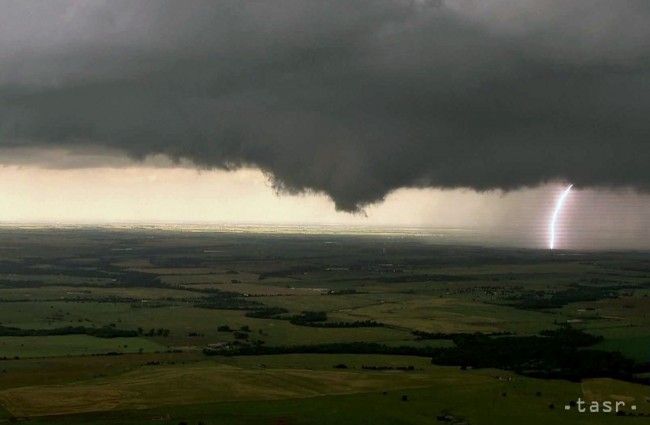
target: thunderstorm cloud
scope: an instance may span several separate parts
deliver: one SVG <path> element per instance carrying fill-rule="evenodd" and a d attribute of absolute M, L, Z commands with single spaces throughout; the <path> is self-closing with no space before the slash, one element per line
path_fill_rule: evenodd
<path fill-rule="evenodd" d="M 402 187 L 466 187 L 480 190 L 498 188 L 506 190 L 561 178 L 579 186 L 624 186 L 644 190 L 650 189 L 650 1 L 646 0 L 218 0 L 0 0 L 0 164 L 36 162 L 57 167 L 78 167 L 116 162 L 116 153 L 140 160 L 160 155 L 200 168 L 257 167 L 268 173 L 279 190 L 325 192 L 339 209 L 352 211 L 382 199 L 389 191 Z M 61 161 L 46 153 L 63 150 L 81 153 L 75 161 Z"/>

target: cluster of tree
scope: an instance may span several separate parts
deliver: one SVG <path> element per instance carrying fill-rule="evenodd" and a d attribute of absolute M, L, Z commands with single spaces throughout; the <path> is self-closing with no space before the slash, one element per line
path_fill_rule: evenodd
<path fill-rule="evenodd" d="M 496 368 L 516 371 L 521 374 L 544 378 L 558 378 L 574 380 L 591 377 L 609 377 L 634 381 L 634 374 L 648 368 L 648 365 L 640 365 L 618 353 L 589 349 L 588 348 L 603 339 L 569 327 L 565 327 L 557 330 L 546 331 L 536 336 L 514 336 L 492 337 L 478 334 L 458 335 L 453 338 L 455 346 L 436 350 L 432 356 L 432 363 L 443 365 L 458 365 L 477 368 Z"/>
<path fill-rule="evenodd" d="M 246 332 L 238 331 L 234 331 L 233 334 L 234 338 L 240 340 L 248 340 L 249 336 L 250 335 Z"/>
<path fill-rule="evenodd" d="M 513 302 L 509 304 L 516 308 L 523 309 L 541 309 L 560 308 L 571 303 L 596 301 L 604 299 L 618 298 L 618 293 L 613 287 L 599 287 L 580 285 L 576 285 L 564 290 L 554 292 L 538 291 L 526 291 L 512 298 Z"/>
<path fill-rule="evenodd" d="M 217 327 L 217 332 L 232 332 L 236 339 L 244 340 L 248 339 L 248 335 L 251 331 L 251 329 L 248 325 L 244 325 L 239 328 L 239 330 L 232 329 L 229 325 L 221 325 Z"/>
<path fill-rule="evenodd" d="M 327 319 L 327 313 L 323 311 L 304 311 L 299 314 L 292 316 L 289 320 L 291 324 L 302 326 L 310 326 L 316 323 L 321 322 L 325 322 Z"/>
<path fill-rule="evenodd" d="M 534 336 L 493 336 L 481 334 L 452 334 L 450 338 L 454 343 L 453 347 L 442 347 L 387 346 L 383 344 L 362 342 L 285 346 L 264 346 L 260 344 L 244 344 L 226 351 L 215 350 L 205 353 L 209 355 L 260 355 L 306 353 L 339 354 L 381 354 L 423 356 L 431 357 L 433 364 L 480 368 L 496 368 L 514 371 L 524 375 L 545 378 L 557 378 L 573 380 L 595 377 L 608 377 L 631 381 L 646 382 L 636 374 L 650 372 L 650 363 L 637 363 L 617 352 L 600 351 L 588 348 L 603 339 L 569 327 L 564 327 L 557 330 L 546 331 Z"/>
<path fill-rule="evenodd" d="M 169 336 L 170 332 L 170 330 L 169 329 L 161 328 L 157 328 L 159 329 L 152 328 L 146 332 L 145 332 L 143 328 L 139 327 L 137 331 L 139 335 L 151 337 L 156 336 L 161 336 L 165 337 Z"/>
<path fill-rule="evenodd" d="M 102 338 L 133 337 L 138 336 L 138 332 L 133 330 L 123 330 L 110 326 L 106 326 L 98 328 L 79 326 L 72 326 L 48 329 L 26 329 L 11 327 L 0 326 L 0 336 L 49 336 L 72 335 L 87 335 Z"/>

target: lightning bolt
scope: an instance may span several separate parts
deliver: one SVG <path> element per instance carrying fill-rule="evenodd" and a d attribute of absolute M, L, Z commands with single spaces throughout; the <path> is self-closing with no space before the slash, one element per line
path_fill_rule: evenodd
<path fill-rule="evenodd" d="M 556 222 L 563 205 L 573 186 L 571 183 L 562 193 L 558 199 L 556 203 L 554 211 L 551 219 L 550 226 L 550 236 L 549 249 L 555 249 L 556 229 Z"/>

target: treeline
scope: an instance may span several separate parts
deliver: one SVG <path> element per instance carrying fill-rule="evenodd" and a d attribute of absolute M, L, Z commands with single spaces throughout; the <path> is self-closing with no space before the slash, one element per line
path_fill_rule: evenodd
<path fill-rule="evenodd" d="M 176 257 L 172 256 L 168 257 L 164 256 L 149 256 L 149 261 L 153 266 L 163 268 L 193 268 L 198 267 L 205 266 L 205 258 L 197 256 L 198 257 L 180 256 Z"/>
<path fill-rule="evenodd" d="M 385 325 L 373 320 L 369 320 L 346 322 L 328 322 L 328 317 L 326 312 L 320 311 L 304 311 L 297 315 L 289 316 L 283 316 L 290 311 L 279 307 L 268 307 L 246 312 L 246 317 L 282 320 L 288 320 L 292 325 L 302 326 L 324 328 L 350 328 L 373 327 L 382 327 Z"/>
<path fill-rule="evenodd" d="M 269 319 L 279 319 L 278 315 L 279 316 L 290 312 L 288 310 L 280 307 L 263 307 L 250 311 L 245 314 L 246 317 L 254 318 Z"/>
<path fill-rule="evenodd" d="M 46 282 L 41 281 L 29 280 L 12 280 L 2 279 L 0 282 L 0 288 L 4 289 L 23 288 L 37 288 L 47 286 Z M 89 285 L 81 285 L 77 284 L 77 286 L 83 286 L 85 287 Z M 66 284 L 66 286 L 72 286 L 74 285 Z"/>
<path fill-rule="evenodd" d="M 139 335 L 138 331 L 118 329 L 110 326 L 106 326 L 98 328 L 79 326 L 72 326 L 48 329 L 26 329 L 11 327 L 0 326 L 0 336 L 12 336 L 16 337 L 35 336 L 50 336 L 73 335 L 87 335 L 102 338 L 135 337 Z"/>
<path fill-rule="evenodd" d="M 364 370 L 383 371 L 391 370 L 408 371 L 414 371 L 415 369 L 416 368 L 412 365 L 406 366 L 372 366 L 362 365 L 362 369 Z"/>
<path fill-rule="evenodd" d="M 352 295 L 361 294 L 361 292 L 360 292 L 355 289 L 337 289 L 339 290 L 333 289 L 335 290 L 331 290 L 327 291 L 327 295 Z"/>
<path fill-rule="evenodd" d="M 266 355 L 289 354 L 305 354 L 309 353 L 320 354 L 376 354 L 399 355 L 406 355 L 428 357 L 433 354 L 434 349 L 429 347 L 397 346 L 399 347 L 388 346 L 383 344 L 364 342 L 353 342 L 351 343 L 337 343 L 306 345 L 280 346 L 266 346 L 259 343 L 225 347 L 223 350 L 207 349 L 203 350 L 204 354 L 209 355 L 244 356 L 245 355 Z"/>
<path fill-rule="evenodd" d="M 0 261 L 0 274 L 6 274 L 25 275 L 38 276 L 56 274 L 78 277 L 101 278 L 111 278 L 115 276 L 112 273 L 97 269 L 88 269 L 76 267 L 69 267 L 56 264 L 56 262 L 51 263 L 36 261 L 31 261 L 28 259 L 24 259 L 20 262 L 6 261 Z M 43 264 L 49 264 L 53 267 L 39 267 Z"/>
<path fill-rule="evenodd" d="M 432 274 L 431 274 L 407 274 L 409 275 L 404 275 L 384 277 L 374 277 L 369 279 L 384 283 L 403 283 L 426 282 L 449 282 L 472 281 L 478 280 L 475 276 L 463 275 Z"/>
<path fill-rule="evenodd" d="M 246 299 L 239 294 L 226 292 L 220 292 L 201 298 L 195 302 L 194 306 L 199 308 L 231 310 L 254 310 L 260 307 L 262 304 L 258 302 Z"/>
<path fill-rule="evenodd" d="M 466 333 L 451 333 L 433 332 L 420 331 L 416 330 L 411 332 L 415 337 L 416 335 L 416 340 L 451 340 L 453 341 L 456 337 L 461 338 L 466 335 L 469 335 Z M 501 336 L 512 335 L 512 332 L 495 332 L 491 333 L 486 333 L 482 334 L 476 333 L 480 335 L 491 336 Z"/>
<path fill-rule="evenodd" d="M 146 287 L 167 288 L 170 286 L 161 281 L 158 275 L 150 273 L 135 271 L 127 271 L 119 273 L 115 278 L 116 281 L 107 286 L 116 287 Z"/>
<path fill-rule="evenodd" d="M 258 277 L 260 281 L 271 278 L 286 278 L 291 277 L 295 275 L 302 275 L 306 273 L 312 272 L 316 272 L 322 270 L 322 267 L 310 266 L 299 266 L 290 268 L 279 270 L 260 273 Z"/>
<path fill-rule="evenodd" d="M 301 326 L 305 326 L 323 328 L 359 328 L 380 327 L 384 327 L 384 324 L 373 320 L 362 320 L 364 321 L 340 322 L 313 322 L 309 323 L 301 324 Z"/>

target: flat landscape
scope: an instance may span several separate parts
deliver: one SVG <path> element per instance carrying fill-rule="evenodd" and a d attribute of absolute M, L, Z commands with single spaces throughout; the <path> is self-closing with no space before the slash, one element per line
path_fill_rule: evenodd
<path fill-rule="evenodd" d="M 121 424 L 161 423 L 178 424 L 500 424 L 647 423 L 650 409 L 650 253 L 554 251 L 439 245 L 425 237 L 392 235 L 300 234 L 166 230 L 153 228 L 4 228 L 0 228 L 0 423 Z M 608 400 L 626 403 L 618 412 L 579 413 L 575 403 L 579 398 L 587 402 Z"/>

